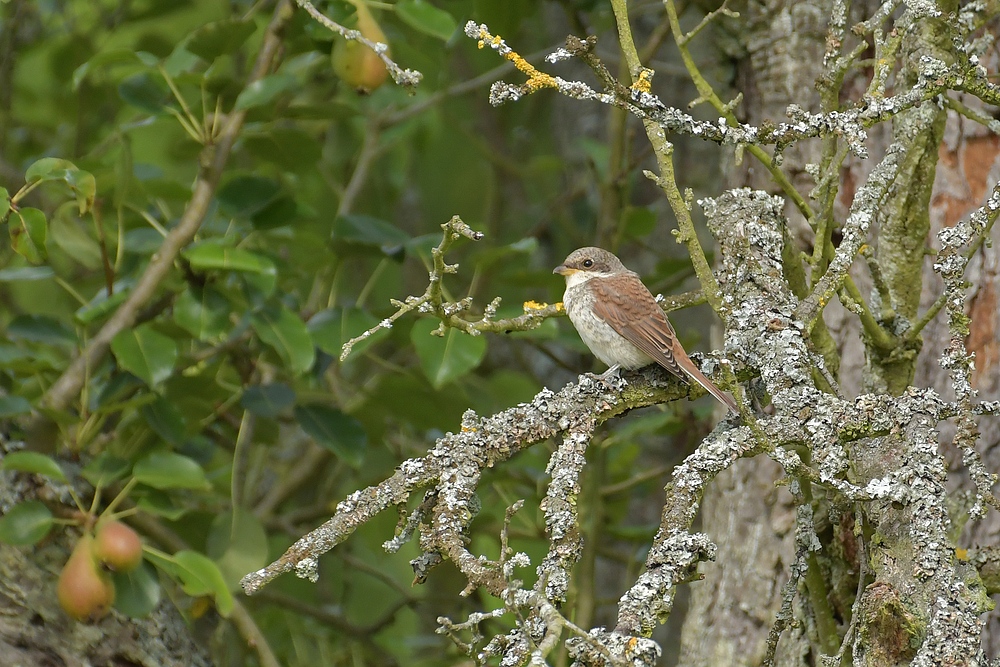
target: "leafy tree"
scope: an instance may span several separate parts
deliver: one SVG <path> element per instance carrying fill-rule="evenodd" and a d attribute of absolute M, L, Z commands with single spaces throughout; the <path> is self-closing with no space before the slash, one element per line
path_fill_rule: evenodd
<path fill-rule="evenodd" d="M 996 254 L 990 246 L 1000 195 L 992 167 L 998 154 L 997 2 L 858 2 L 630 3 L 431 0 L 231 3 L 10 1 L 0 5 L 0 209 L 11 240 L 0 249 L 0 413 L 5 418 L 0 561 L 8 588 L 2 664 L 32 664 L 53 653 L 101 664 L 453 664 L 468 658 L 495 663 L 669 664 L 981 664 L 998 651 L 989 595 L 995 590 L 996 497 L 997 439 L 997 359 Z M 724 329 L 717 352 L 695 357 L 740 400 L 741 415 L 719 421 L 710 403 L 678 401 L 702 393 L 655 367 L 603 381 L 581 374 L 596 367 L 557 306 L 563 287 L 550 269 L 583 244 L 612 248 L 659 293 L 689 351 L 709 316 Z"/>

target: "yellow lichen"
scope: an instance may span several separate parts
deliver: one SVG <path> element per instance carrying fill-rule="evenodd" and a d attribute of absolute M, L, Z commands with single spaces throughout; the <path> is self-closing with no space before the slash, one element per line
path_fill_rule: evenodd
<path fill-rule="evenodd" d="M 499 35 L 494 36 L 481 28 L 480 33 L 479 48 L 484 48 L 486 40 L 490 43 L 491 47 L 502 53 L 505 58 L 513 63 L 517 69 L 528 77 L 528 81 L 524 84 L 524 88 L 529 94 L 543 88 L 552 88 L 557 86 L 557 82 L 554 77 L 539 71 L 514 50 L 509 48 L 503 53 L 505 46 L 502 39 Z"/>
<path fill-rule="evenodd" d="M 653 70 L 644 67 L 639 73 L 637 80 L 632 84 L 631 88 L 636 91 L 645 93 L 649 93 L 651 90 L 651 80 L 653 76 Z"/>
<path fill-rule="evenodd" d="M 524 312 L 528 312 L 546 309 L 551 306 L 554 307 L 557 312 L 564 312 L 564 306 L 562 302 L 559 302 L 555 304 L 540 303 L 533 300 L 530 300 L 523 303 L 523 308 Z"/>

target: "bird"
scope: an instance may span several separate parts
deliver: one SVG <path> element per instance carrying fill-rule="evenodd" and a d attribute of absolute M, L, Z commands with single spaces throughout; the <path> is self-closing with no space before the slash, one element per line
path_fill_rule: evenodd
<path fill-rule="evenodd" d="M 602 379 L 622 369 L 633 370 L 647 366 L 655 362 L 682 380 L 693 379 L 733 413 L 738 413 L 737 403 L 703 374 L 685 352 L 666 316 L 638 274 L 626 268 L 617 256 L 606 250 L 596 247 L 583 247 L 572 252 L 552 273 L 564 276 L 566 282 L 563 303 L 570 320 L 587 346 L 596 357 L 609 366 Z"/>

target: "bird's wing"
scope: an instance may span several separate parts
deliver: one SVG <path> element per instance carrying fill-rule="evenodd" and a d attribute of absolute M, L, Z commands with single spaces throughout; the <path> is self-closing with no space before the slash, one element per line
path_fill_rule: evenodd
<path fill-rule="evenodd" d="M 691 377 L 734 413 L 738 413 L 738 408 L 733 398 L 720 389 L 700 371 L 681 346 L 672 327 L 651 293 L 639 282 L 641 288 L 624 292 L 615 287 L 614 281 L 596 278 L 585 283 L 594 291 L 594 313 L 608 324 L 623 337 L 652 358 L 657 363 L 673 374 L 686 381 Z"/>
<path fill-rule="evenodd" d="M 642 289 L 626 292 L 616 289 L 614 281 L 598 278 L 586 282 L 594 291 L 594 313 L 627 340 L 641 350 L 666 369 L 682 379 L 687 379 L 675 356 L 676 334 L 652 295 L 639 283 Z"/>

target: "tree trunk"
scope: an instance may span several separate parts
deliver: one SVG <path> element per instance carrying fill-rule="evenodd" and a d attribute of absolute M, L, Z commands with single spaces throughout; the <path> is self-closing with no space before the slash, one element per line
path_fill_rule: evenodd
<path fill-rule="evenodd" d="M 925 247 L 937 248 L 937 231 L 954 224 L 983 203 L 1000 173 L 1000 139 L 977 123 L 928 103 L 895 118 L 891 133 L 884 123 L 868 130 L 868 159 L 849 158 L 845 163 L 835 205 L 837 220 L 844 220 L 857 190 L 894 140 L 906 135 L 909 151 L 895 188 L 886 198 L 886 215 L 871 236 L 878 239 L 878 259 L 888 294 L 885 304 L 878 301 L 869 269 L 857 260 L 850 274 L 884 327 L 912 326 L 939 296 L 943 287 Z M 707 581 L 692 585 L 692 604 L 683 628 L 681 665 L 760 665 L 794 552 L 794 508 L 788 494 L 774 489 L 782 471 L 767 459 L 743 460 L 718 477 L 705 493 L 702 528 L 718 546 L 717 565 L 702 566 Z M 823 73 L 826 27 L 833 3 L 753 2 L 740 9 L 746 57 L 739 64 L 738 90 L 743 91 L 742 120 L 758 127 L 763 121 L 781 122 L 790 103 L 817 113 L 821 98 L 814 84 Z M 835 301 L 827 306 L 823 317 L 836 344 L 839 387 L 848 398 L 863 392 L 899 394 L 907 386 L 929 387 L 953 399 L 949 375 L 937 361 L 950 340 L 946 317 L 940 314 L 923 331 L 922 341 L 910 355 L 885 356 L 861 335 L 858 318 Z M 967 311 L 972 320 L 968 346 L 976 355 L 975 385 L 984 400 L 1000 398 L 997 282 L 998 252 L 987 244 L 978 251 L 965 278 L 978 287 L 968 298 Z M 832 587 L 828 597 L 842 636 L 849 620 L 858 574 L 857 550 L 853 543 L 854 522 L 849 513 L 830 526 L 824 519 L 830 508 L 815 502 L 816 530 L 824 544 L 822 563 Z M 891 645 L 890 626 L 899 627 L 908 612 L 891 598 L 897 591 L 890 573 L 876 567 L 864 601 L 881 610 L 900 608 L 900 616 L 888 619 L 866 609 L 859 623 L 871 652 L 857 658 L 866 664 L 908 664 L 908 647 Z M 776 665 L 813 665 L 818 644 L 814 628 L 806 626 L 784 631 L 776 655 Z M 821 163 L 820 141 L 800 143 L 784 153 L 783 169 L 805 198 L 816 185 L 805 165 Z M 903 44 L 904 62 L 927 53 L 948 62 L 950 45 L 936 38 L 934 21 L 923 22 Z M 747 157 L 727 175 L 728 187 L 746 186 L 778 193 L 779 189 L 757 161 Z M 983 520 L 965 527 L 964 540 L 974 555 L 978 546 L 995 544 L 1000 536 L 1000 518 L 993 511 Z M 983 418 L 980 450 L 988 470 L 1000 469 L 1000 429 L 995 419 Z M 951 464 L 951 487 L 973 489 L 961 457 L 945 431 L 944 452 Z M 870 81 L 871 70 L 864 70 L 843 82 L 839 99 L 859 99 Z M 1000 653 L 1000 614 L 992 613 L 983 637 L 987 656 Z M 785 210 L 794 236 L 807 238 L 804 217 L 790 203 Z M 871 16 L 880 3 L 853 3 L 847 26 Z M 797 604 L 814 599 L 801 581 Z M 983 62 L 989 71 L 996 71 L 998 62 Z M 899 75 L 901 85 L 907 84 L 905 71 Z"/>

